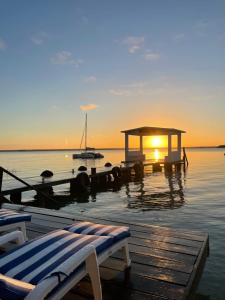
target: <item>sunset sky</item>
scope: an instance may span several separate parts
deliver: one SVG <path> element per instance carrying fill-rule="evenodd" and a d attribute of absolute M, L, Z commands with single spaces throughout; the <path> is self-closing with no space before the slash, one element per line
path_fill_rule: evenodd
<path fill-rule="evenodd" d="M 143 126 L 173 127 L 187 131 L 184 137 L 185 146 L 205 146 L 225 144 L 225 0 L 172 1 L 157 0 L 116 0 L 112 1 L 84 0 L 50 0 L 28 1 L 0 0 L 0 134 L 0 149 L 67 148 L 78 148 L 83 130 L 85 110 L 88 108 L 89 146 L 100 147 L 122 147 L 124 143 L 121 130 Z"/>

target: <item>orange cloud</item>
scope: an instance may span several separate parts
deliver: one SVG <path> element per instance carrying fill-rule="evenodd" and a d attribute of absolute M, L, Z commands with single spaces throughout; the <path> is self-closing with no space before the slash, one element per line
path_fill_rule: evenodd
<path fill-rule="evenodd" d="M 95 104 L 89 104 L 85 105 L 81 105 L 80 108 L 82 111 L 88 111 L 96 109 L 98 106 Z"/>

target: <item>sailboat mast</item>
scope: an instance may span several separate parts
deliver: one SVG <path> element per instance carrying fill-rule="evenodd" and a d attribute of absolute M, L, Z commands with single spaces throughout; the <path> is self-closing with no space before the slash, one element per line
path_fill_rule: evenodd
<path fill-rule="evenodd" d="M 87 114 L 86 112 L 85 121 L 85 151 L 87 151 Z"/>

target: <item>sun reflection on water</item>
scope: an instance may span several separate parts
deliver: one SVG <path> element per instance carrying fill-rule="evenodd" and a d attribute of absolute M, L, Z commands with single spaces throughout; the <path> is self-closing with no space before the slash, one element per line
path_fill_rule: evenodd
<path fill-rule="evenodd" d="M 154 157 L 155 161 L 158 161 L 160 158 L 160 153 L 158 149 L 155 149 L 154 152 Z"/>

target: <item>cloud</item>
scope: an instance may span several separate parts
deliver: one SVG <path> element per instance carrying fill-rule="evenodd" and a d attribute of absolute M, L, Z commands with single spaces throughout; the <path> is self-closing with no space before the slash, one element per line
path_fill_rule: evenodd
<path fill-rule="evenodd" d="M 77 67 L 84 62 L 80 59 L 74 59 L 71 52 L 67 51 L 63 50 L 65 51 L 57 52 L 52 58 L 51 56 L 50 60 L 52 64 L 61 65 L 75 65 Z"/>
<path fill-rule="evenodd" d="M 0 37 L 0 50 L 5 50 L 7 47 L 7 45 L 5 41 Z"/>
<path fill-rule="evenodd" d="M 88 104 L 84 105 L 81 105 L 80 108 L 82 111 L 88 111 L 96 109 L 98 106 L 95 104 Z"/>
<path fill-rule="evenodd" d="M 179 34 L 175 34 L 173 37 L 173 40 L 176 41 L 180 41 L 184 39 L 185 37 L 184 33 L 177 33 Z"/>
<path fill-rule="evenodd" d="M 123 96 L 127 97 L 131 95 L 130 91 L 128 89 L 118 88 L 116 89 L 111 89 L 110 88 L 109 93 L 115 96 Z"/>
<path fill-rule="evenodd" d="M 90 76 L 88 77 L 87 77 L 83 80 L 88 83 L 93 83 L 97 81 L 97 78 L 94 76 Z"/>
<path fill-rule="evenodd" d="M 36 45 L 38 45 L 38 46 L 43 44 L 48 37 L 47 33 L 43 32 L 38 32 L 40 33 L 35 34 L 31 37 L 31 41 Z"/>
<path fill-rule="evenodd" d="M 143 47 L 145 39 L 143 36 L 130 36 L 126 38 L 122 41 L 122 44 L 127 46 L 128 48 L 128 52 L 132 54 L 136 53 L 138 51 Z"/>
<path fill-rule="evenodd" d="M 59 109 L 61 108 L 57 105 L 53 105 L 50 107 L 50 111 L 54 111 L 53 112 L 61 110 Z"/>
<path fill-rule="evenodd" d="M 144 59 L 147 61 L 156 61 L 160 59 L 160 54 L 156 52 L 149 52 L 151 51 L 147 52 L 144 54 Z"/>
<path fill-rule="evenodd" d="M 121 85 L 123 86 L 121 87 L 130 88 L 142 88 L 146 86 L 147 84 L 147 82 L 145 81 L 137 81 L 139 82 L 134 82 Z"/>

